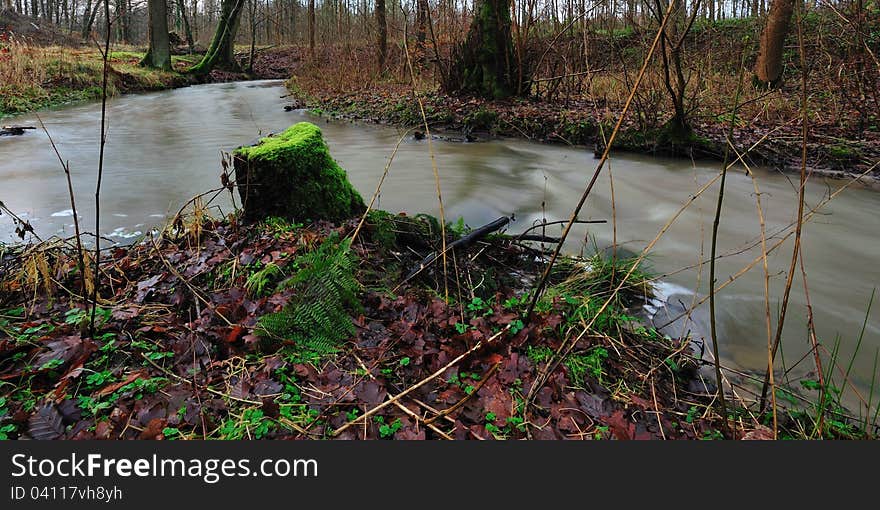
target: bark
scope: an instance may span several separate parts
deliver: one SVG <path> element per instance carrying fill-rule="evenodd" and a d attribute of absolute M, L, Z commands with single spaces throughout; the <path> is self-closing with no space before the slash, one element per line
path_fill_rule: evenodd
<path fill-rule="evenodd" d="M 450 91 L 459 91 L 476 94 L 483 97 L 498 98 L 507 97 L 517 92 L 516 79 L 517 74 L 513 69 L 513 44 L 511 34 L 511 24 L 510 3 L 505 0 L 478 0 L 473 21 L 464 44 L 459 50 L 456 61 L 457 70 L 450 79 L 453 83 L 447 83 L 445 88 Z"/>
<path fill-rule="evenodd" d="M 186 39 L 190 54 L 194 52 L 194 41 L 193 34 L 185 5 L 184 0 L 176 0 L 178 9 L 182 17 Z"/>
<path fill-rule="evenodd" d="M 149 20 L 148 29 L 149 48 L 144 58 L 141 62 L 141 66 L 170 70 L 171 66 L 170 45 L 167 18 L 167 7 L 166 0 L 148 0 L 148 8 Z"/>
<path fill-rule="evenodd" d="M 382 71 L 385 67 L 387 55 L 387 30 L 386 13 L 385 0 L 376 0 L 376 16 L 378 28 L 378 60 L 380 71 Z"/>
<path fill-rule="evenodd" d="M 789 31 L 790 23 L 793 11 L 793 0 L 774 0 L 771 5 L 766 25 L 761 35 L 759 52 L 755 67 L 755 80 L 770 87 L 778 86 L 781 81 L 783 68 L 782 61 L 785 39 Z"/>
<path fill-rule="evenodd" d="M 308 5 L 308 16 L 309 48 L 309 52 L 310 58 L 314 60 L 315 56 L 315 0 L 309 0 Z"/>
<path fill-rule="evenodd" d="M 416 14 L 417 28 L 417 46 L 420 51 L 423 51 L 424 45 L 426 38 L 427 12 L 428 7 L 427 4 L 427 0 L 417 0 L 417 10 Z"/>
<path fill-rule="evenodd" d="M 83 39 L 87 39 L 91 33 L 95 18 L 96 18 L 98 10 L 101 4 L 101 0 L 95 0 L 93 7 L 91 1 L 87 3 L 85 13 L 84 11 L 82 35 Z"/>
<path fill-rule="evenodd" d="M 208 50 L 200 63 L 190 69 L 191 73 L 198 75 L 208 74 L 215 67 L 229 70 L 238 71 L 239 67 L 234 58 L 234 44 L 245 0 L 222 0 L 220 19 Z"/>

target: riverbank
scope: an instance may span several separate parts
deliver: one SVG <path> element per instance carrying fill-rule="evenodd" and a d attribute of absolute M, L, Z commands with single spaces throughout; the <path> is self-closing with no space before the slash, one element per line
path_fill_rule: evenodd
<path fill-rule="evenodd" d="M 673 114 L 659 56 L 651 64 L 613 146 L 618 150 L 723 161 L 728 133 L 732 128 L 732 141 L 747 163 L 792 172 L 800 172 L 803 132 L 802 75 L 806 72 L 808 127 L 805 163 L 814 176 L 851 177 L 868 172 L 870 182 L 880 183 L 880 102 L 880 73 L 870 55 L 838 33 L 848 27 L 832 10 L 816 9 L 806 16 L 804 30 L 813 37 L 806 46 L 808 69 L 801 70 L 796 35 L 791 33 L 784 58 L 785 80 L 780 88 L 771 91 L 754 85 L 751 77 L 762 20 L 749 18 L 712 22 L 697 20 L 681 46 L 688 92 L 687 115 L 692 132 L 676 132 L 665 125 Z M 425 58 L 431 51 L 412 48 L 416 83 L 413 87 L 406 60 L 399 48 L 393 51 L 385 68 L 379 70 L 371 46 L 323 47 L 314 62 L 298 66 L 288 85 L 292 93 L 314 111 L 331 117 L 396 125 L 422 130 L 422 117 L 414 90 L 424 103 L 425 116 L 432 130 L 452 139 L 477 140 L 495 136 L 524 138 L 535 141 L 582 146 L 601 152 L 623 108 L 654 32 L 629 29 L 614 31 L 592 29 L 583 35 L 558 36 L 543 50 L 542 64 L 550 69 L 540 74 L 531 94 L 503 101 L 443 94 L 436 58 Z M 436 50 L 441 62 L 449 58 L 452 48 L 442 45 Z M 567 53 L 569 47 L 582 50 L 582 56 Z M 740 96 L 734 116 L 734 99 Z M 875 47 L 880 41 L 866 41 Z"/>
<path fill-rule="evenodd" d="M 103 73 L 103 59 L 99 48 L 71 43 L 63 45 L 38 45 L 0 32 L 0 119 L 39 110 L 73 103 L 100 100 L 102 95 Z M 114 45 L 109 55 L 108 96 L 113 97 L 121 94 L 163 90 L 203 83 L 263 79 L 280 79 L 289 77 L 288 68 L 278 68 L 276 53 L 266 53 L 261 49 L 256 54 L 253 70 L 249 72 L 230 72 L 215 70 L 205 77 L 196 77 L 185 72 L 202 59 L 202 53 L 172 55 L 172 72 L 141 67 L 139 63 L 144 55 L 144 48 L 125 45 Z M 280 49 L 277 54 L 282 56 L 286 64 L 296 62 L 295 57 L 287 57 L 284 50 Z M 241 47 L 239 56 L 249 55 L 248 49 Z"/>

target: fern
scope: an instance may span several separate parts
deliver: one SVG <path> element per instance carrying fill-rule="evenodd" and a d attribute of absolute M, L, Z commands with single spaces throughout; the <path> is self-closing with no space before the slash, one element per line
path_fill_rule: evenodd
<path fill-rule="evenodd" d="M 358 306 L 357 295 L 360 285 L 354 277 L 354 258 L 350 250 L 350 239 L 337 244 L 336 234 L 328 237 L 315 251 L 299 256 L 293 264 L 299 270 L 279 287 L 294 289 L 293 297 L 281 311 L 260 317 L 258 332 L 265 336 L 290 340 L 298 351 L 323 356 L 335 352 L 340 342 L 355 333 L 355 328 L 347 309 Z"/>

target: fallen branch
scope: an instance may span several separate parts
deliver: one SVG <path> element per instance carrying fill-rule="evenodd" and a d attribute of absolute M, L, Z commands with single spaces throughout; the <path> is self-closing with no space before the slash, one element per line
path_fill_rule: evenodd
<path fill-rule="evenodd" d="M 497 219 L 490 223 L 476 229 L 464 236 L 446 246 L 446 249 L 441 254 L 451 251 L 456 248 L 460 248 L 465 249 L 481 239 L 507 225 L 511 221 L 509 217 L 504 216 Z M 405 283 L 436 261 L 439 255 L 436 251 L 426 257 L 420 262 L 419 267 L 411 271 L 401 284 Z"/>

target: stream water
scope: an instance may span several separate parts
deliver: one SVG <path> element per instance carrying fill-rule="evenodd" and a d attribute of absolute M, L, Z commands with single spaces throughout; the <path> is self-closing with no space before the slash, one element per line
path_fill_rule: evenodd
<path fill-rule="evenodd" d="M 165 221 L 191 196 L 219 186 L 220 152 L 308 119 L 321 126 L 333 154 L 368 201 L 402 131 L 394 128 L 320 119 L 300 110 L 284 112 L 284 87 L 277 81 L 213 84 L 111 99 L 108 103 L 109 126 L 101 198 L 101 234 L 125 244 Z M 880 305 L 876 302 L 865 319 L 873 290 L 880 285 L 878 221 L 880 193 L 854 188 L 845 190 L 817 213 L 804 229 L 803 246 L 811 303 L 820 340 L 831 348 L 839 337 L 842 373 L 854 355 L 851 378 L 866 401 L 874 374 L 874 357 L 880 345 Z M 521 231 L 545 216 L 548 220 L 567 219 L 595 166 L 593 151 L 512 140 L 467 143 L 433 140 L 447 219 L 462 217 L 473 228 L 503 215 L 516 214 L 510 232 Z M 615 154 L 582 211 L 581 219 L 608 219 L 607 224 L 574 229 L 569 251 L 589 250 L 612 243 L 612 214 L 616 214 L 618 245 L 638 253 L 697 190 L 719 173 L 719 163 Z M 0 199 L 13 211 L 30 221 L 40 235 L 71 235 L 74 229 L 63 171 L 45 133 L 39 130 L 0 139 Z M 683 212 L 655 246 L 648 264 L 663 277 L 655 320 L 660 325 L 707 293 L 708 265 L 693 267 L 708 256 L 717 189 L 717 182 Z M 764 309 L 764 279 L 761 263 L 723 289 L 718 298 L 720 350 L 725 362 L 743 370 L 758 371 L 766 365 L 767 338 Z M 63 158 L 69 161 L 79 210 L 87 231 L 92 231 L 101 104 L 83 104 L 40 113 Z M 752 179 L 740 168 L 729 173 L 719 237 L 718 282 L 727 280 L 760 255 L 760 231 Z M 410 136 L 401 144 L 377 206 L 390 211 L 437 213 L 437 199 L 427 140 L 416 141 Z M 796 177 L 755 169 L 770 245 L 774 244 L 796 215 Z M 802 277 L 797 272 L 781 351 L 787 366 L 797 365 L 789 377 L 810 376 L 811 359 L 801 360 L 809 349 Z M 776 316 L 791 254 L 791 238 L 769 257 L 772 314 Z M 687 324 L 680 320 L 665 327 L 673 336 L 688 328 L 696 338 L 708 336 L 707 305 L 698 307 Z M 815 206 L 843 182 L 812 179 L 807 188 L 807 206 Z M 15 242 L 11 218 L 0 215 L 0 242 Z M 227 194 L 214 204 L 225 213 L 232 209 Z M 16 118 L 15 124 L 38 125 L 35 115 Z M 616 208 L 612 208 L 609 175 L 613 177 Z M 847 399 L 855 410 L 859 398 L 851 394 Z M 547 235 L 558 235 L 560 227 L 548 227 Z"/>

